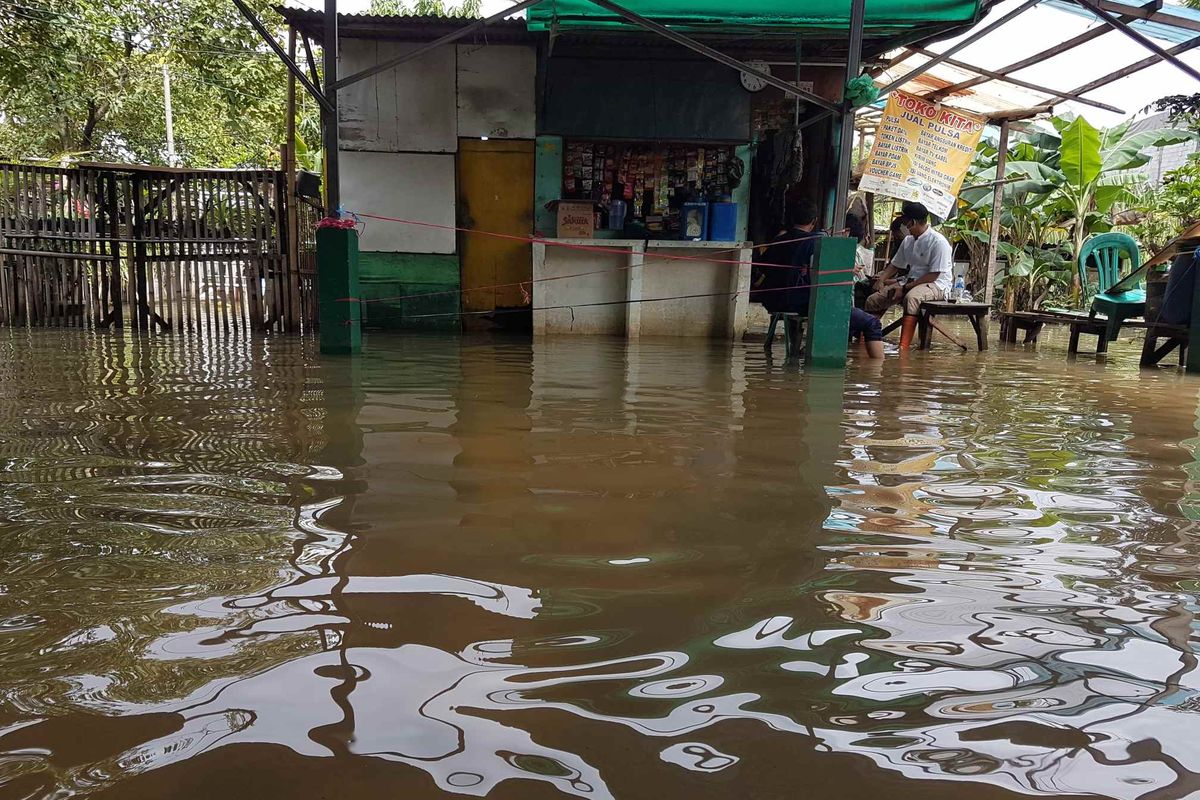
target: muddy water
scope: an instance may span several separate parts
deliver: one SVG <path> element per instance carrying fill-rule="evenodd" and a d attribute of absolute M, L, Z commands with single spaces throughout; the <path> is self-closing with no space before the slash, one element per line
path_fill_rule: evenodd
<path fill-rule="evenodd" d="M 835 798 L 1196 797 L 1200 789 L 1200 679 L 1195 652 L 1198 604 L 1197 382 L 1172 373 L 1139 373 L 1130 361 L 1066 364 L 1060 351 L 931 354 L 819 376 L 767 361 L 755 346 L 575 339 L 529 342 L 441 338 L 373 339 L 363 360 L 323 360 L 298 341 L 205 342 L 2 331 L 0 347 L 0 798 L 420 798 L 459 795 L 504 798 Z"/>

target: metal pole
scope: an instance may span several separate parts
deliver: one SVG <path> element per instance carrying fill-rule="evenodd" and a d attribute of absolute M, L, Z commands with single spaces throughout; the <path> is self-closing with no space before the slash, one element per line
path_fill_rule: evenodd
<path fill-rule="evenodd" d="M 855 108 L 847 101 L 843 101 L 840 116 L 840 140 L 838 148 L 838 172 L 832 223 L 834 230 L 840 230 L 844 223 L 848 202 L 849 183 L 853 167 L 852 149 L 854 130 Z M 865 10 L 865 0 L 851 0 L 850 26 L 845 77 L 846 84 L 858 77 L 861 71 L 861 58 Z"/>
<path fill-rule="evenodd" d="M 1027 10 L 1038 4 L 1041 0 L 1027 0 L 1016 8 L 966 37 L 945 51 L 935 56 L 925 63 L 886 85 L 878 93 L 882 96 L 902 86 L 915 77 L 922 74 L 966 47 L 977 41 L 990 32 Z"/>
<path fill-rule="evenodd" d="M 798 89 L 800 86 L 800 74 L 802 50 L 802 39 L 799 33 L 795 38 L 795 73 L 794 78 Z M 798 130 L 800 121 L 800 115 L 802 107 L 802 102 L 798 96 L 794 99 L 794 125 Z"/>
<path fill-rule="evenodd" d="M 354 83 L 405 63 L 441 46 L 448 44 L 465 37 L 495 22 L 539 4 L 543 0 L 524 0 L 506 9 L 474 22 L 435 40 L 422 45 L 407 53 L 379 63 L 335 82 L 335 88 L 343 88 Z"/>
<path fill-rule="evenodd" d="M 251 24 L 267 44 L 276 54 L 285 66 L 324 109 L 326 106 L 326 100 L 319 89 L 302 72 L 294 60 L 288 58 L 287 54 L 250 8 L 246 6 L 243 0 L 232 0 L 242 14 Z"/>
<path fill-rule="evenodd" d="M 755 69 L 736 59 L 675 31 L 652 20 L 646 18 L 608 0 L 590 0 L 591 3 L 615 14 L 642 28 L 646 29 L 722 64 L 760 79 L 790 96 L 794 96 L 832 112 L 838 112 L 840 107 L 815 94 L 804 91 L 774 76 Z"/>
<path fill-rule="evenodd" d="M 326 216 L 340 217 L 340 193 L 338 148 L 339 144 L 338 129 L 337 65 L 339 46 L 338 37 L 337 0 L 325 0 L 323 50 L 325 91 L 322 118 L 325 173 Z"/>
<path fill-rule="evenodd" d="M 1104 9 L 1094 0 L 1075 0 L 1081 5 L 1087 8 L 1109 25 L 1160 57 L 1166 60 L 1191 77 L 1200 82 L 1200 71 L 1198 71 L 1132 28 Z"/>
<path fill-rule="evenodd" d="M 168 165 L 176 167 L 176 154 L 174 136 L 170 76 L 168 65 L 164 63 L 162 67 L 164 102 L 167 156 Z"/>
<path fill-rule="evenodd" d="M 1002 209 L 1010 120 L 1004 119 L 1000 125 L 996 174 L 987 258 L 984 302 L 991 304 L 994 298 L 997 251 L 1001 227 Z"/>

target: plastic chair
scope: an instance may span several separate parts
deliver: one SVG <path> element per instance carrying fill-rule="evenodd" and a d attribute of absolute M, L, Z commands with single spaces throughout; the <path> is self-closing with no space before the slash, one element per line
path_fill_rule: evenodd
<path fill-rule="evenodd" d="M 794 312 L 772 312 L 764 345 L 764 349 L 767 355 L 770 356 L 778 322 L 783 321 L 785 345 L 785 358 L 790 361 L 798 357 L 800 353 L 803 339 L 802 333 L 804 320 L 804 316 Z"/>
<path fill-rule="evenodd" d="M 1137 271 L 1141 265 L 1138 244 L 1132 237 L 1122 233 L 1105 233 L 1089 238 L 1084 244 L 1078 256 L 1077 262 L 1082 288 L 1086 292 L 1088 288 L 1087 263 L 1090 256 L 1097 266 L 1098 292 L 1092 301 L 1089 318 L 1094 318 L 1099 313 L 1103 313 L 1107 319 L 1105 336 L 1107 341 L 1116 341 L 1123 320 L 1142 316 L 1145 312 L 1146 292 L 1142 287 L 1115 292 L 1109 292 L 1120 280 L 1122 259 L 1128 259 L 1130 263 L 1129 274 Z"/>

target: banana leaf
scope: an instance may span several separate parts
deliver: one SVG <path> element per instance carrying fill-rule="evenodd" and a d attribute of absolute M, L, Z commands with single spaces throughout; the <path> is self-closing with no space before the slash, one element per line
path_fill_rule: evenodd
<path fill-rule="evenodd" d="M 1098 178 L 1103 167 L 1100 132 L 1082 117 L 1078 117 L 1062 130 L 1062 139 L 1060 169 L 1067 181 L 1074 186 L 1079 187 L 1086 186 Z"/>
<path fill-rule="evenodd" d="M 1103 154 L 1103 168 L 1105 172 L 1117 170 L 1132 169 L 1147 163 L 1151 160 L 1142 152 L 1148 149 L 1167 146 L 1194 140 L 1198 137 L 1194 132 L 1182 129 L 1169 128 L 1150 131 L 1142 131 L 1125 136 Z"/>

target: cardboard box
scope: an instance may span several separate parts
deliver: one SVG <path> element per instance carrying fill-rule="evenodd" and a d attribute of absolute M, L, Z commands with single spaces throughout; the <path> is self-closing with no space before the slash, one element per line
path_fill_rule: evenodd
<path fill-rule="evenodd" d="M 559 201 L 557 209 L 557 238 L 593 238 L 595 220 L 594 215 L 594 206 L 593 202 L 577 201 Z"/>

